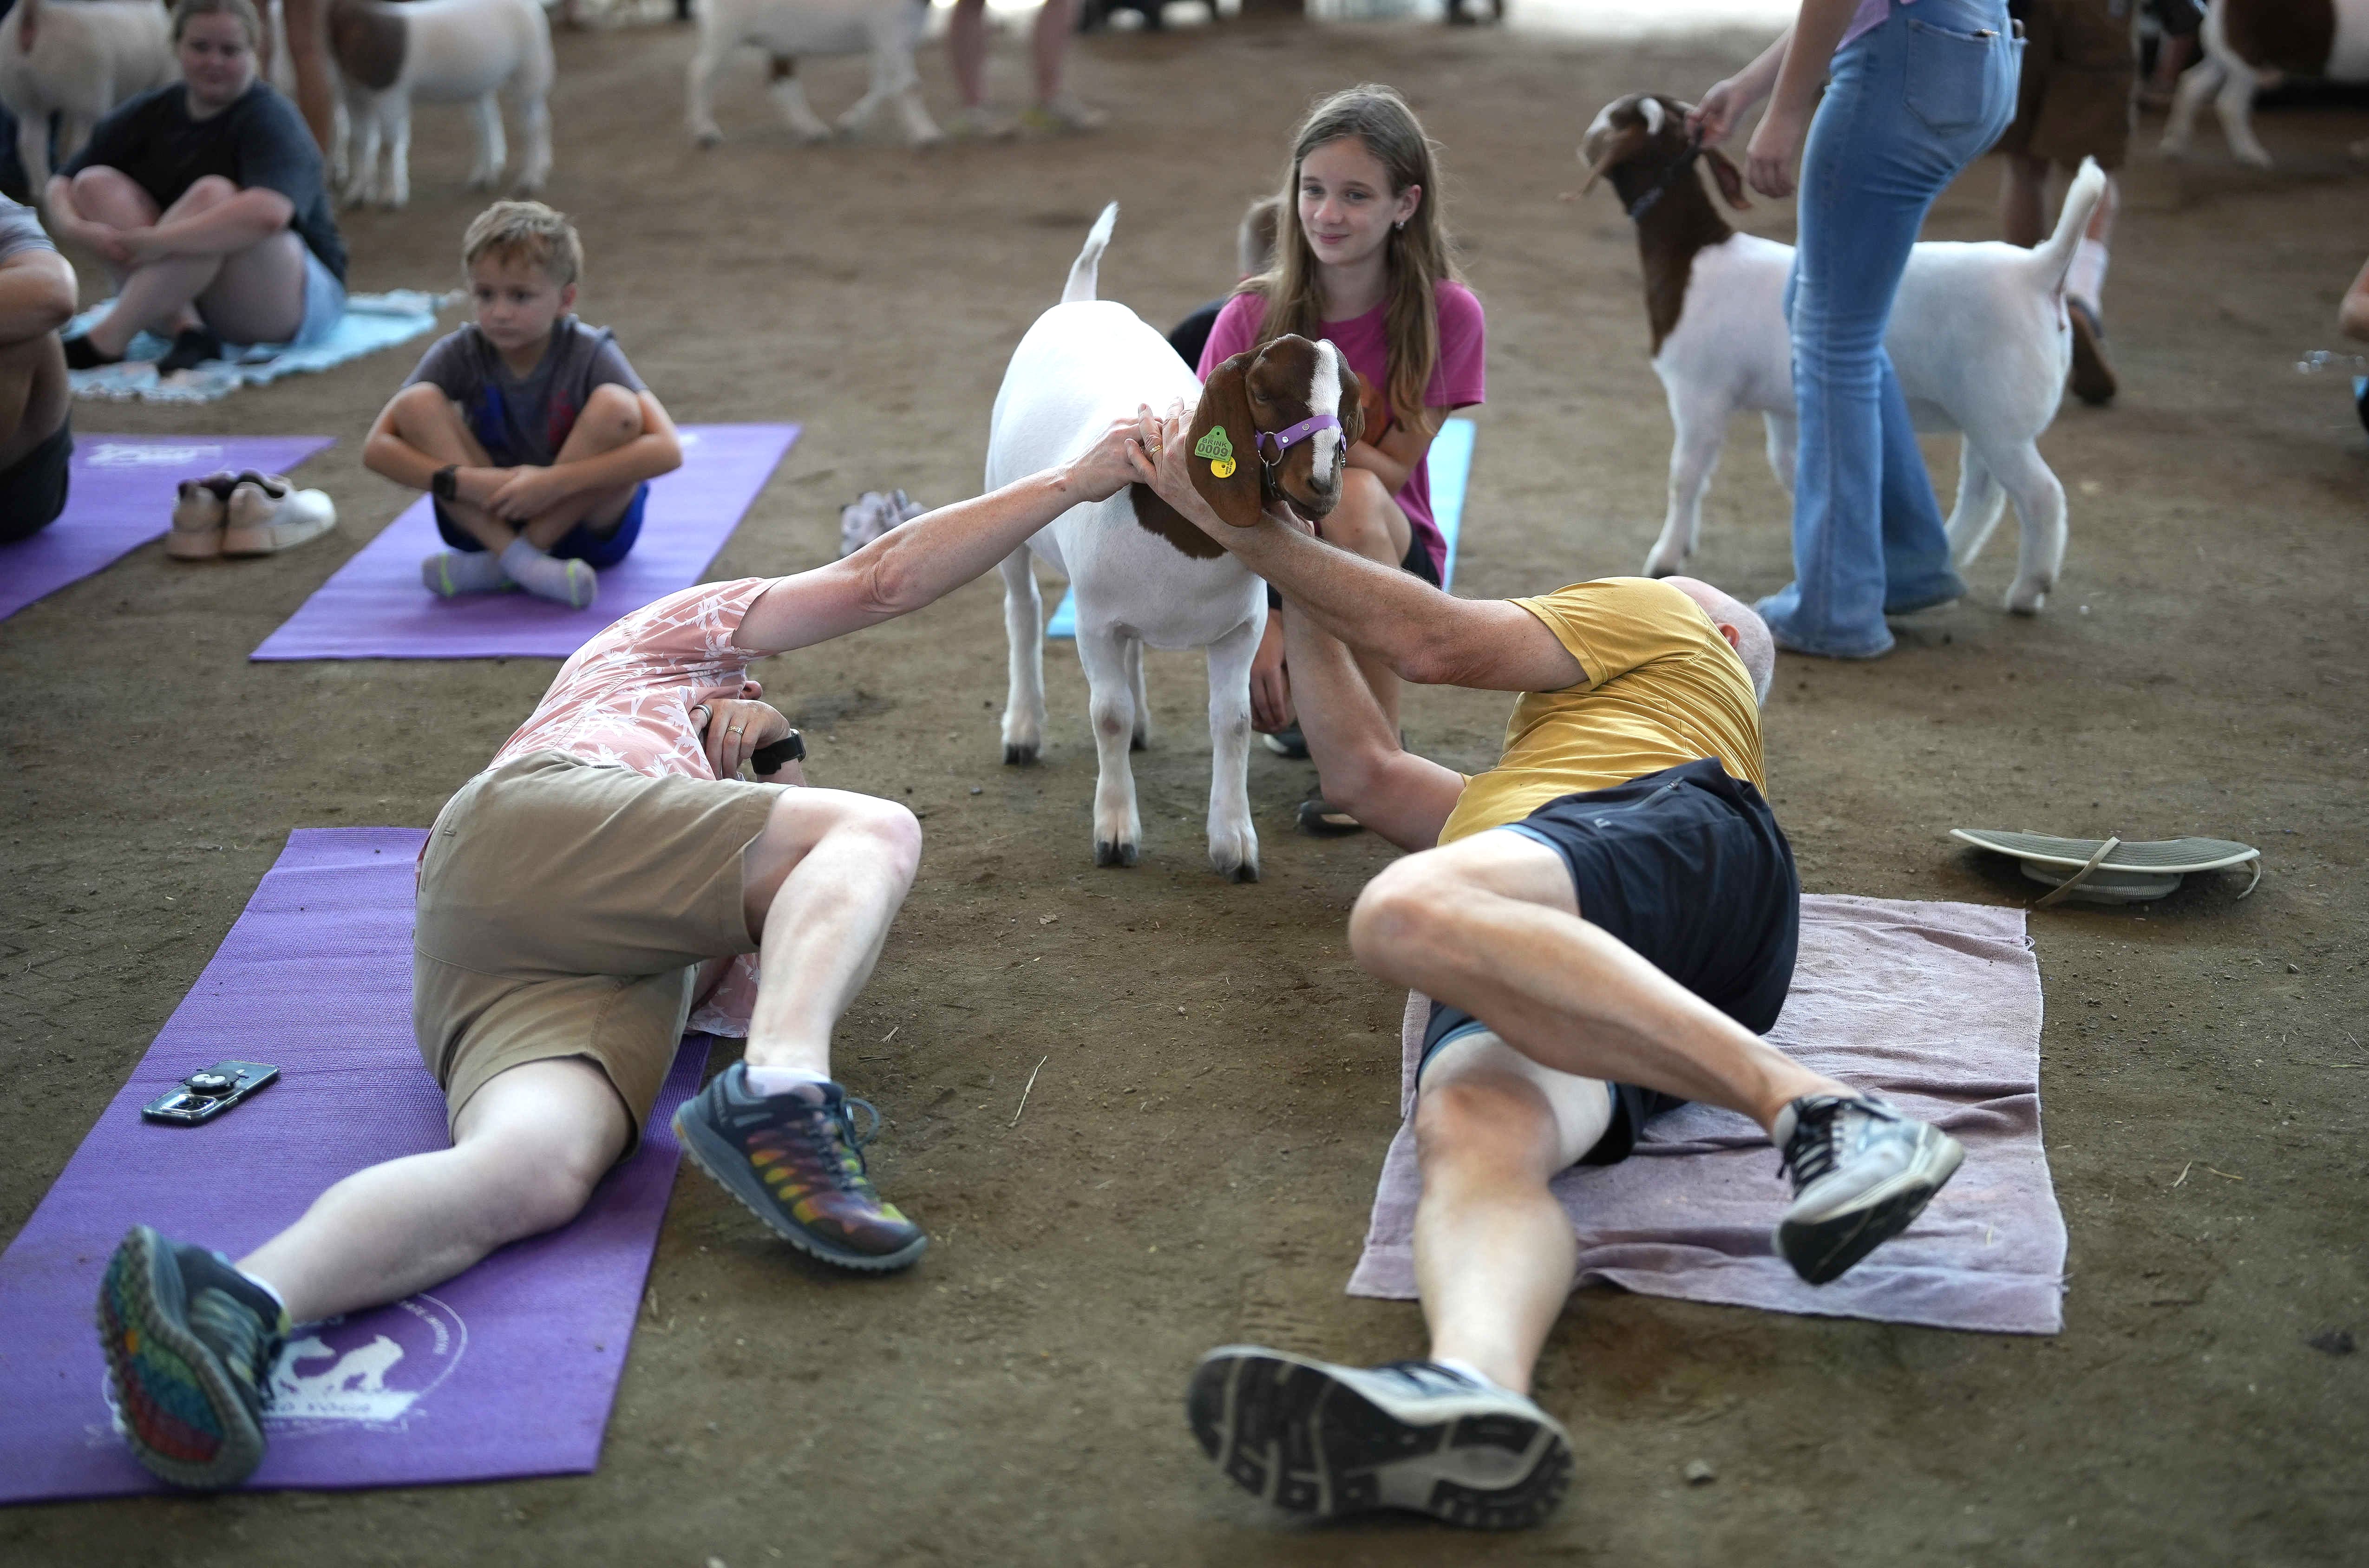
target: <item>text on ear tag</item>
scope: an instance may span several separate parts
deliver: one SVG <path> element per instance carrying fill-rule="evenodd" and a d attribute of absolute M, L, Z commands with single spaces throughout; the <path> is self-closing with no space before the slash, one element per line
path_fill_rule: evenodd
<path fill-rule="evenodd" d="M 1222 425 L 1213 425 L 1196 442 L 1193 450 L 1194 455 L 1211 462 L 1212 471 L 1219 478 L 1227 477 L 1234 471 L 1233 448 Z"/>

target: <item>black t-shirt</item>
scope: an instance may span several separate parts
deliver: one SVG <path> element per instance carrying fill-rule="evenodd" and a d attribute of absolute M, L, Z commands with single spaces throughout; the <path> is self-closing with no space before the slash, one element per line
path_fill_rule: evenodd
<path fill-rule="evenodd" d="M 262 188 L 282 193 L 294 207 L 292 226 L 311 251 L 343 282 L 348 256 L 333 218 L 319 150 L 294 106 L 260 80 L 231 105 L 204 120 L 191 120 L 187 110 L 186 87 L 177 82 L 132 98 L 99 121 L 84 148 L 58 171 L 67 177 L 92 165 L 113 167 L 139 185 L 161 209 L 168 207 L 203 176 L 223 176 L 244 189 Z"/>

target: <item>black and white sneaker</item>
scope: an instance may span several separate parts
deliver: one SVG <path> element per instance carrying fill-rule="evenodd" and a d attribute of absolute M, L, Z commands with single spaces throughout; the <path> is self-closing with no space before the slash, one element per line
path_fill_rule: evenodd
<path fill-rule="evenodd" d="M 1776 1247 L 1804 1281 L 1819 1286 L 1838 1277 L 1879 1244 L 1906 1230 L 1952 1175 L 1964 1157 L 1962 1145 L 1935 1127 L 1915 1121 L 1875 1095 L 1813 1095 L 1795 1100 L 1780 1112 L 1770 1139 L 1782 1153 L 1781 1170 L 1791 1172 L 1797 1196 L 1777 1228 Z"/>
<path fill-rule="evenodd" d="M 1187 1414 L 1202 1448 L 1230 1481 L 1289 1513 L 1325 1519 L 1387 1509 L 1413 1510 L 1469 1528 L 1516 1528 L 1536 1526 L 1554 1508 L 1569 1484 L 1573 1451 L 1564 1429 L 1529 1399 L 1428 1361 L 1402 1361 L 1370 1369 L 1345 1367 L 1263 1347 L 1233 1345 L 1209 1352 L 1198 1364 L 1188 1391 Z"/>

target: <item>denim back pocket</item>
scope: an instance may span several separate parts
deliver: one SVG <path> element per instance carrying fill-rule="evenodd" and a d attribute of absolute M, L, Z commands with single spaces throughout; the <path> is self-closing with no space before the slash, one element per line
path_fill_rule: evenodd
<path fill-rule="evenodd" d="M 1897 17 L 1906 29 L 1905 49 L 1906 102 L 1917 118 L 1934 132 L 1945 134 L 1964 132 L 1985 123 L 1991 117 L 1997 60 L 2006 44 L 2003 35 L 1994 30 L 1972 34 L 1935 26 L 1911 16 Z"/>

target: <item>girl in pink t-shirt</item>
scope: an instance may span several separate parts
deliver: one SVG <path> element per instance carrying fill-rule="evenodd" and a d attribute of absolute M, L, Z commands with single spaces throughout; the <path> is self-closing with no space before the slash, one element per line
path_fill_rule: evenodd
<path fill-rule="evenodd" d="M 1333 341 L 1365 383 L 1366 437 L 1350 450 L 1341 501 L 1321 527 L 1323 537 L 1344 548 L 1441 583 L 1447 549 L 1431 510 L 1426 450 L 1450 411 L 1484 401 L 1485 321 L 1480 302 L 1459 279 L 1439 212 L 1442 188 L 1431 144 L 1406 102 L 1389 86 L 1366 86 L 1337 93 L 1313 109 L 1296 135 L 1283 199 L 1298 222 L 1281 224 L 1276 258 L 1269 270 L 1247 280 L 1217 318 L 1196 370 L 1205 382 L 1219 362 L 1288 333 Z M 1252 677 L 1254 724 L 1277 750 L 1300 756 L 1284 658 L 1280 612 L 1271 614 Z M 1398 678 L 1379 661 L 1359 661 L 1390 723 L 1398 721 Z M 1302 808 L 1301 823 L 1313 831 L 1355 831 L 1356 822 L 1314 802 Z"/>

